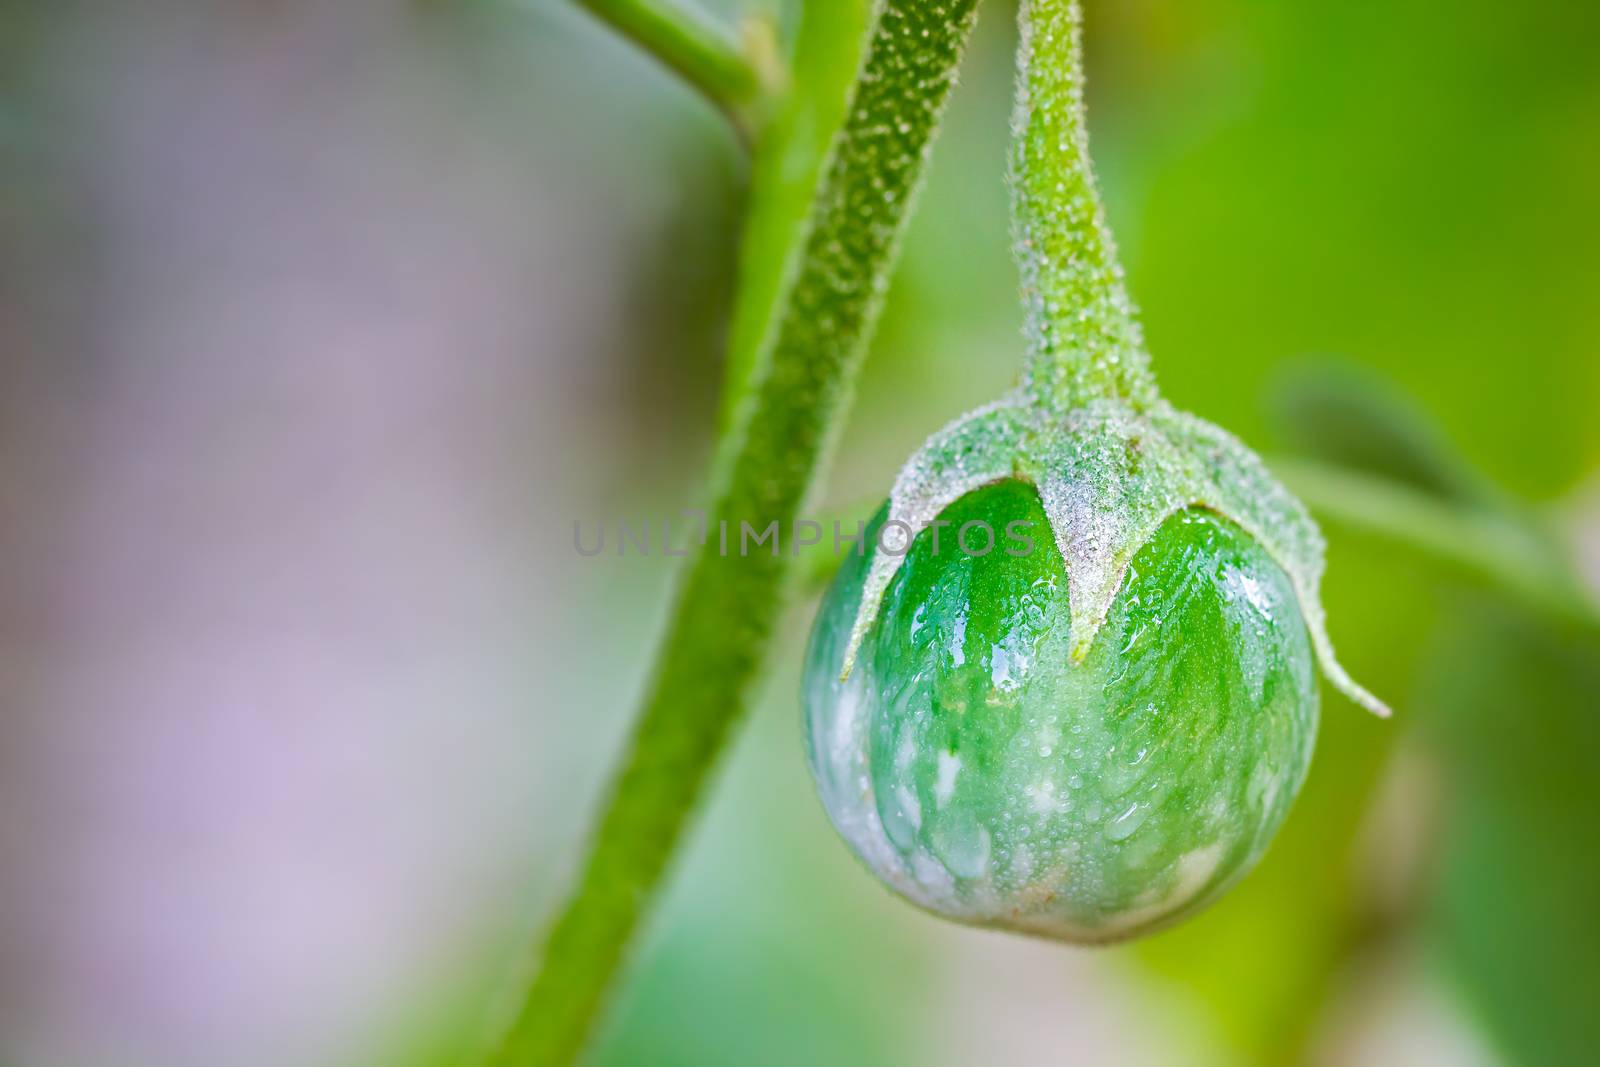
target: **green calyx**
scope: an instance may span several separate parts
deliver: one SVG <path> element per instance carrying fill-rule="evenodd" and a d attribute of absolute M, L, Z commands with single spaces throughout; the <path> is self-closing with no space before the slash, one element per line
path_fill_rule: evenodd
<path fill-rule="evenodd" d="M 1231 521 L 1257 542 L 1288 576 L 1323 672 L 1334 685 L 1368 710 L 1385 717 L 1388 707 L 1352 680 L 1335 658 L 1318 594 L 1326 544 L 1308 512 L 1245 445 L 1224 431 L 1157 398 L 1142 412 L 1117 399 L 1097 400 L 1063 413 L 1051 412 L 1020 391 L 1007 400 L 972 412 L 934 435 L 903 468 L 890 493 L 886 519 L 900 535 L 917 536 L 958 499 L 990 483 L 1014 477 L 1037 487 L 1051 539 L 1066 564 L 1067 596 L 1071 613 L 1070 659 L 1082 663 L 1093 646 L 1136 554 L 1172 516 L 1198 507 Z M 848 676 L 861 646 L 875 624 L 883 597 L 900 566 L 901 556 L 878 551 L 864 576 L 863 593 L 838 670 Z"/>

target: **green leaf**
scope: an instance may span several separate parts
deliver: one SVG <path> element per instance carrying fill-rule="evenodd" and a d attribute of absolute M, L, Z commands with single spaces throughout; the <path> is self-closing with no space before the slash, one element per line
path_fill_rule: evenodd
<path fill-rule="evenodd" d="M 1508 505 L 1507 495 L 1464 459 L 1420 408 L 1380 375 L 1349 364 L 1321 360 L 1303 362 L 1282 372 L 1267 397 L 1268 412 L 1278 436 L 1291 451 L 1360 472 L 1377 475 L 1458 503 L 1486 509 L 1502 509 Z"/>

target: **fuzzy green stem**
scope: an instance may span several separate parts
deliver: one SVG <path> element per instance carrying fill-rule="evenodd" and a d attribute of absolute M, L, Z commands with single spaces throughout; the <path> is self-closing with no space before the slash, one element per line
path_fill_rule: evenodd
<path fill-rule="evenodd" d="M 657 58 L 725 112 L 743 137 L 750 138 L 758 127 L 770 77 L 765 75 L 752 50 L 744 47 L 736 37 L 695 10 L 667 0 L 577 0 L 582 6 Z"/>
<path fill-rule="evenodd" d="M 539 970 L 490 1061 L 499 1067 L 560 1067 L 576 1060 L 720 752 L 745 706 L 787 592 L 793 560 L 788 545 L 743 549 L 745 527 L 758 534 L 774 523 L 784 537 L 810 494 L 837 430 L 861 354 L 879 309 L 904 223 L 972 24 L 977 0 L 884 0 L 879 7 L 845 120 L 814 200 L 809 228 L 764 361 L 721 449 L 711 536 L 696 554 L 679 593 L 628 753 L 606 799 L 576 889 L 543 943 Z M 731 531 L 728 549 L 722 550 L 718 519 Z"/>
<path fill-rule="evenodd" d="M 1028 351 L 1023 383 L 1036 403 L 1059 412 L 1101 398 L 1121 399 L 1140 409 L 1154 402 L 1158 395 L 1092 170 L 1085 110 L 1081 8 L 1077 0 L 1023 0 L 1020 6 L 1020 44 L 1013 130 L 1012 175 L 1015 254 L 1021 273 Z"/>

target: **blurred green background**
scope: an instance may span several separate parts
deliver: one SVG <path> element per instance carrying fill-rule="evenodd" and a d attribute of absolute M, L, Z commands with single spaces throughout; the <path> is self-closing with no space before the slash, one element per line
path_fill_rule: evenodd
<path fill-rule="evenodd" d="M 697 502 L 712 438 L 747 174 L 738 146 L 702 101 L 567 2 L 41 4 L 0 2 L 0 1061 L 20 1067 L 229 1067 L 461 1062 L 524 939 L 556 901 L 639 694 L 672 576 L 669 558 L 574 557 L 572 522 L 656 519 Z M 1398 712 L 1378 723 L 1329 690 L 1310 781 L 1258 872 L 1201 918 L 1135 946 L 1088 952 L 947 926 L 893 901 L 846 855 L 812 794 L 799 744 L 796 684 L 809 603 L 787 620 L 762 697 L 720 776 L 596 1048 L 596 1064 L 1582 1065 L 1600 1048 L 1600 638 L 1390 539 L 1331 521 L 1326 606 L 1343 660 Z M 1600 572 L 1600 6 L 1569 1 L 1311 4 L 1261 0 L 1089 0 L 1091 117 L 1105 194 L 1166 394 L 1274 457 L 1298 453 L 1396 480 L 1439 504 L 1545 528 L 1593 588 Z M 926 433 L 1011 383 L 1021 352 L 1004 184 L 1014 9 L 987 2 L 827 490 L 834 508 L 877 496 Z M 1372 447 L 1364 418 L 1397 427 L 1394 447 Z"/>

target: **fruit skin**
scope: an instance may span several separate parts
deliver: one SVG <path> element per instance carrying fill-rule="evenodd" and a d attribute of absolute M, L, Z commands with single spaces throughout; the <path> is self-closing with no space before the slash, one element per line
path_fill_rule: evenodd
<path fill-rule="evenodd" d="M 808 758 L 828 816 L 861 860 L 887 885 L 914 903 L 951 919 L 1087 943 L 1115 941 L 1151 931 L 1202 908 L 1252 867 L 1281 823 L 1309 769 L 1319 699 L 1309 636 L 1289 578 L 1261 546 L 1230 521 L 1198 508 L 1171 516 L 1138 552 L 1085 661 L 1069 662 L 1066 571 L 1033 485 L 1008 479 L 969 492 L 940 514 L 951 525 L 921 531 L 906 554 L 847 678 L 839 676 L 882 512 L 872 523 L 865 557 L 850 556 L 824 599 L 813 630 L 803 681 Z M 954 534 L 968 521 L 983 520 L 997 533 L 996 547 L 982 557 L 961 551 Z M 1014 557 L 1003 531 L 1015 520 L 1030 523 L 1031 553 Z M 967 547 L 980 552 L 988 539 L 976 528 Z"/>

